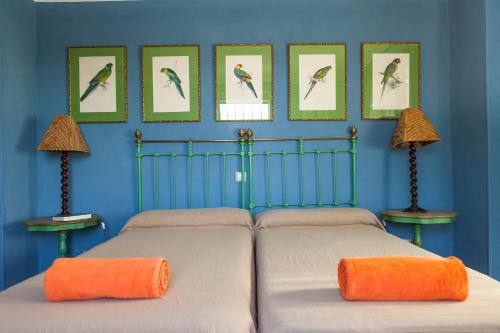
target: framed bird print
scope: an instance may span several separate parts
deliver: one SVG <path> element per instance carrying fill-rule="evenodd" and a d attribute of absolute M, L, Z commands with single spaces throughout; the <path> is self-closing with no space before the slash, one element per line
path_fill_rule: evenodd
<path fill-rule="evenodd" d="M 127 122 L 127 46 L 107 46 L 105 47 L 69 47 L 69 87 L 70 113 L 77 122 L 91 123 L 110 122 Z"/>
<path fill-rule="evenodd" d="M 289 120 L 346 120 L 347 116 L 346 97 L 346 44 L 289 44 L 288 51 L 289 70 L 288 74 L 289 86 Z"/>
<path fill-rule="evenodd" d="M 362 43 L 362 119 L 368 120 L 387 119 L 398 119 L 402 110 L 406 108 L 420 108 L 420 44 L 415 42 L 379 42 L 375 43 Z"/>
<path fill-rule="evenodd" d="M 142 98 L 143 122 L 187 122 L 200 121 L 200 47 L 196 45 L 167 45 L 163 46 L 142 46 Z"/>
<path fill-rule="evenodd" d="M 226 44 L 215 46 L 215 81 L 216 121 L 272 121 L 274 117 L 273 100 L 273 49 L 271 44 Z"/>

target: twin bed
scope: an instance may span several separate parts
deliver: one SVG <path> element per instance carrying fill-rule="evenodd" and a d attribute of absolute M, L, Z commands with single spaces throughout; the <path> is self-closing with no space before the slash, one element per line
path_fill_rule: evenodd
<path fill-rule="evenodd" d="M 43 273 L 31 278 L 0 293 L 0 332 L 76 332 L 138 332 L 145 333 L 168 332 L 453 332 L 500 332 L 500 283 L 484 275 L 469 269 L 470 293 L 466 302 L 347 302 L 340 297 L 337 280 L 337 265 L 341 257 L 396 255 L 437 256 L 386 233 L 374 215 L 367 210 L 355 208 L 281 209 L 268 210 L 256 215 L 255 223 L 247 210 L 232 208 L 146 210 L 131 218 L 118 236 L 84 253 L 82 257 L 134 257 L 163 256 L 169 260 L 171 272 L 167 294 L 163 298 L 147 300 L 120 300 L 104 299 L 91 301 L 47 302 L 43 292 Z M 248 152 L 251 136 L 244 134 L 240 143 L 244 152 Z M 257 206 L 250 185 L 249 204 L 250 210 Z M 142 209 L 142 178 L 139 172 L 139 205 Z M 355 182 L 350 203 L 355 206 Z M 250 184 L 253 176 L 250 162 L 249 169 Z M 271 207 L 279 205 L 268 201 L 265 206 Z M 247 192 L 242 191 L 242 207 Z M 240 168 L 244 170 L 245 161 L 242 157 Z M 136 136 L 137 143 L 141 145 L 145 142 Z M 299 141 L 299 152 L 305 149 Z M 143 157 L 139 146 L 138 159 Z M 331 206 L 338 206 L 334 197 Z M 153 159 L 160 155 L 151 153 Z"/>
<path fill-rule="evenodd" d="M 438 333 L 449 332 L 500 332 L 500 282 L 468 268 L 470 290 L 468 299 L 464 302 L 346 302 L 340 295 L 337 278 L 337 264 L 342 257 L 364 257 L 397 255 L 420 256 L 437 256 L 385 232 L 373 214 L 365 210 L 336 208 L 334 212 L 330 209 L 322 209 L 298 211 L 273 211 L 257 217 L 256 246 L 257 287 L 259 331 L 263 333 L 336 332 L 430 332 Z"/>
<path fill-rule="evenodd" d="M 119 236 L 99 245 L 81 256 L 86 257 L 111 258 L 116 257 L 166 257 L 172 269 L 167 293 L 163 298 L 142 300 L 105 300 L 58 302 L 47 302 L 43 289 L 43 273 L 10 288 L 0 294 L 0 332 L 14 333 L 49 332 L 53 333 L 110 332 L 154 333 L 159 332 L 256 332 L 253 244 L 252 235 L 252 220 L 248 212 L 238 209 L 224 208 L 205 211 L 183 211 L 171 214 L 160 211 L 145 212 L 130 220 Z"/>

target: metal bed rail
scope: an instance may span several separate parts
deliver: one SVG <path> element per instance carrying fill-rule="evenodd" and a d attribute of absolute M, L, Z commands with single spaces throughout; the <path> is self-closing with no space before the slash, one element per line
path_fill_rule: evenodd
<path fill-rule="evenodd" d="M 153 158 L 154 180 L 154 208 L 160 208 L 160 190 L 161 184 L 160 159 L 165 158 L 169 160 L 170 166 L 170 176 L 171 208 L 178 208 L 178 159 L 185 159 L 187 163 L 186 185 L 187 189 L 187 208 L 193 208 L 193 163 L 195 158 L 201 158 L 203 162 L 203 207 L 210 207 L 212 203 L 210 187 L 210 180 L 212 173 L 210 166 L 211 158 L 219 158 L 221 166 L 221 181 L 219 185 L 221 192 L 221 205 L 226 207 L 228 200 L 228 158 L 238 159 L 239 170 L 243 176 L 239 185 L 240 199 L 240 207 L 253 211 L 258 208 L 322 206 L 340 206 L 344 205 L 357 206 L 356 179 L 357 129 L 353 125 L 349 130 L 349 136 L 327 137 L 271 138 L 255 138 L 252 128 L 238 130 L 238 137 L 234 139 L 212 139 L 146 140 L 142 138 L 142 132 L 138 129 L 134 132 L 136 146 L 138 211 L 143 211 L 143 178 L 142 161 L 146 158 Z M 337 199 L 337 179 L 338 169 L 337 156 L 341 154 L 348 154 L 350 158 L 350 187 L 351 199 L 342 201 Z M 321 158 L 325 155 L 329 155 L 332 159 L 330 174 L 332 181 L 332 200 L 322 199 L 322 178 L 324 171 L 321 167 Z M 271 185 L 274 179 L 271 167 L 271 158 L 277 156 L 281 157 L 280 171 L 281 177 L 277 181 L 282 187 L 282 197 L 280 201 L 273 201 L 271 197 Z M 290 190 L 288 173 L 290 156 L 294 156 L 298 161 L 298 187 L 299 201 L 293 201 L 289 199 Z M 304 161 L 307 156 L 312 156 L 314 160 L 314 199 L 306 198 L 305 191 L 305 172 Z M 172 152 L 143 152 L 143 144 L 164 144 L 187 144 L 187 148 L 182 153 Z M 195 143 L 236 143 L 238 148 L 234 151 L 197 151 L 193 148 Z M 319 141 L 347 141 L 351 143 L 349 149 L 340 149 L 334 148 L 324 149 L 305 149 L 305 142 L 317 142 Z M 296 149 L 280 150 L 257 150 L 258 142 L 281 142 L 297 142 Z M 264 158 L 264 169 L 262 173 L 264 177 L 265 189 L 263 195 L 257 194 L 254 186 L 257 174 L 255 162 L 257 158 Z M 255 200 L 262 197 L 266 197 L 264 201 Z M 248 184 L 245 176 L 248 171 Z"/>

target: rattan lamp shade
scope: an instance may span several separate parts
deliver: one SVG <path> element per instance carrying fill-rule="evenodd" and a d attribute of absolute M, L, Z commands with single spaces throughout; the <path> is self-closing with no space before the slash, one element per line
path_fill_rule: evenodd
<path fill-rule="evenodd" d="M 50 151 L 73 152 L 77 152 L 90 153 L 87 145 L 74 118 L 68 115 L 69 116 L 56 116 L 37 147 L 37 150 Z"/>
<path fill-rule="evenodd" d="M 391 142 L 391 148 L 397 148 L 408 147 L 412 141 L 416 147 L 430 144 L 440 140 L 440 136 L 433 127 L 431 123 L 425 116 L 421 110 L 414 108 L 407 108 L 402 112 L 395 130 L 394 131 Z"/>

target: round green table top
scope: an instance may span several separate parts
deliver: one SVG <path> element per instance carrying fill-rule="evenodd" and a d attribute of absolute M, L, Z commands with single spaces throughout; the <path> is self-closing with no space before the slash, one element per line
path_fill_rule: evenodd
<path fill-rule="evenodd" d="M 418 213 L 406 212 L 399 210 L 385 210 L 381 212 L 382 218 L 386 221 L 390 222 L 399 223 L 422 224 L 440 224 L 449 223 L 453 222 L 456 217 L 457 213 L 456 212 L 442 211 L 430 211 L 423 213 Z"/>
<path fill-rule="evenodd" d="M 51 217 L 47 217 L 30 220 L 24 222 L 25 225 L 28 231 L 46 231 L 50 232 L 57 231 L 73 230 L 82 229 L 89 227 L 95 226 L 101 221 L 101 217 L 96 214 L 92 214 L 91 218 L 72 221 L 61 222 L 53 221 Z"/>

